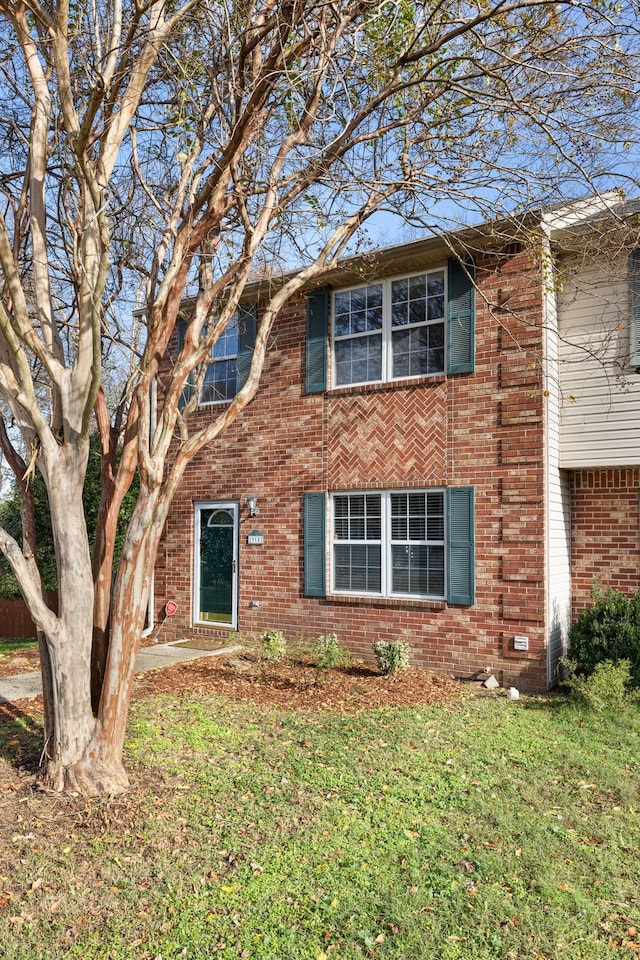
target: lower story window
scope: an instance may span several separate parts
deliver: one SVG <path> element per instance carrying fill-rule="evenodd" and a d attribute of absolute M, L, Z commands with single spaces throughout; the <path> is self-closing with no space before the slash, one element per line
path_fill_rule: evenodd
<path fill-rule="evenodd" d="M 333 589 L 337 592 L 443 599 L 445 595 L 445 491 L 412 491 L 336 494 L 332 497 L 333 509 Z"/>

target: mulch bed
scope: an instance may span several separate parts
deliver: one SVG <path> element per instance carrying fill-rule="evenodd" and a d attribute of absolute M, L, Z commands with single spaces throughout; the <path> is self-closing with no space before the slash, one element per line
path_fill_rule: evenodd
<path fill-rule="evenodd" d="M 302 658 L 276 663 L 265 662 L 250 653 L 228 657 L 208 657 L 143 674 L 136 679 L 134 698 L 159 694 L 217 694 L 232 700 L 248 700 L 257 704 L 304 712 L 327 711 L 352 712 L 366 709 L 446 703 L 459 699 L 468 689 L 448 676 L 417 668 L 408 669 L 396 678 L 382 677 L 373 666 L 359 662 L 346 669 L 321 671 Z"/>
<path fill-rule="evenodd" d="M 34 647 L 23 649 L 10 654 L 3 654 L 0 658 L 0 678 L 8 677 L 20 674 L 36 671 L 40 669 L 38 647 Z"/>
<path fill-rule="evenodd" d="M 161 668 L 139 675 L 135 681 L 133 699 L 162 694 L 178 696 L 217 694 L 232 700 L 246 700 L 275 708 L 309 712 L 325 710 L 351 712 L 367 709 L 448 703 L 458 699 L 469 689 L 447 675 L 413 667 L 395 677 L 382 677 L 372 665 L 360 661 L 346 669 L 321 671 L 303 658 L 274 663 L 263 661 L 251 653 L 229 656 L 210 656 Z M 38 652 L 35 648 L 4 657 L 0 661 L 0 677 L 39 669 Z M 23 713 L 33 717 L 41 717 L 42 707 L 40 697 L 0 706 L 0 715 Z"/>

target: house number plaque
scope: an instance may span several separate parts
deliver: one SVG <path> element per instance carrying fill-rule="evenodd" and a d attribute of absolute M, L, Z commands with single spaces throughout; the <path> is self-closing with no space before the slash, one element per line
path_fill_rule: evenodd
<path fill-rule="evenodd" d="M 261 532 L 255 529 L 248 534 L 247 539 L 247 544 L 252 545 L 264 545 L 264 536 Z"/>

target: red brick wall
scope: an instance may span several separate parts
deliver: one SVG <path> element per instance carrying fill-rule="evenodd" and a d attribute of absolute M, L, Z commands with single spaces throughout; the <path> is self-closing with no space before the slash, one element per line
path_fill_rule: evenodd
<path fill-rule="evenodd" d="M 572 586 L 573 596 L 572 613 L 574 620 L 583 608 L 591 604 L 591 587 L 596 576 L 604 589 L 614 589 L 633 595 L 640 587 L 640 521 L 639 508 L 640 486 L 640 467 L 576 470 L 572 479 Z"/>
<path fill-rule="evenodd" d="M 193 502 L 205 500 L 237 500 L 241 507 L 239 631 L 246 634 L 279 627 L 290 637 L 335 631 L 356 654 L 369 657 L 374 639 L 404 638 L 411 643 L 413 663 L 465 676 L 490 665 L 503 683 L 538 689 L 545 688 L 545 638 L 542 381 L 540 368 L 542 283 L 535 263 L 515 247 L 478 262 L 476 310 L 476 368 L 474 374 L 433 377 L 382 386 L 340 389 L 323 395 L 304 395 L 305 301 L 291 302 L 277 321 L 259 393 L 228 433 L 191 463 L 170 516 L 156 572 L 156 601 L 159 609 L 169 595 L 180 603 L 178 614 L 164 627 L 164 637 L 210 635 L 225 636 L 225 632 L 191 626 Z M 350 489 L 448 485 L 476 487 L 476 603 L 469 607 L 411 600 L 330 598 L 320 600 L 302 597 L 302 503 L 303 493 Z M 247 518 L 246 495 L 255 491 L 261 511 L 257 521 Z M 265 546 L 247 546 L 245 534 L 256 525 L 265 536 Z M 516 633 L 529 637 L 529 651 L 523 655 L 512 650 Z M 194 421 L 212 416 L 205 407 L 194 415 Z"/>

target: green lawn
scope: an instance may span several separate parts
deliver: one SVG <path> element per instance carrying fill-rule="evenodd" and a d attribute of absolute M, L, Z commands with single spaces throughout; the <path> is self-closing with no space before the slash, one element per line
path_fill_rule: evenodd
<path fill-rule="evenodd" d="M 20 639 L 0 639 L 0 657 L 15 653 L 24 650 L 35 648 L 37 645 L 37 639 L 22 638 Z"/>
<path fill-rule="evenodd" d="M 473 699 L 448 708 L 377 711 L 351 716 L 282 714 L 215 698 L 147 699 L 135 705 L 127 751 L 135 793 L 111 806 L 28 797 L 10 830 L 8 859 L 0 858 L 0 942 L 4 960 L 223 958 L 346 960 L 358 958 L 499 960 L 632 957 L 640 952 L 640 711 L 634 706 L 611 718 L 582 712 L 558 699 L 509 701 L 502 697 Z"/>

